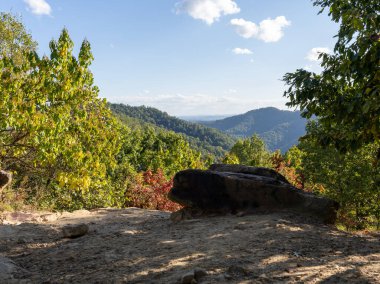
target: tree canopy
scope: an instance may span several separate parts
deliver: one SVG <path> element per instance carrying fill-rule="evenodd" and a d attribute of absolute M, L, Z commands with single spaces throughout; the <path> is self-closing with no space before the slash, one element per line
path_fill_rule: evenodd
<path fill-rule="evenodd" d="M 333 54 L 321 54 L 323 72 L 319 74 L 301 69 L 293 73 L 287 73 L 283 78 L 289 88 L 284 95 L 289 98 L 288 106 L 299 107 L 304 117 L 310 118 L 315 114 L 318 118 L 320 126 L 317 136 L 319 143 L 326 146 L 330 144 L 343 151 L 350 149 L 357 149 L 366 144 L 380 140 L 380 2 L 376 0 L 315 0 L 313 5 L 321 7 L 320 13 L 326 10 L 333 21 L 340 25 Z"/>
<path fill-rule="evenodd" d="M 73 43 L 70 38 L 68 32 L 64 29 L 57 41 L 53 40 L 50 44 L 51 53 L 50 58 L 46 57 L 40 58 L 33 49 L 22 48 L 16 53 L 10 53 L 4 52 L 0 62 L 0 74 L 2 81 L 0 88 L 2 96 L 0 103 L 0 165 L 5 169 L 15 172 L 20 176 L 39 178 L 41 183 L 51 183 L 57 188 L 68 188 L 74 191 L 86 191 L 91 187 L 98 187 L 104 184 L 105 170 L 115 164 L 113 154 L 117 149 L 118 145 L 117 140 L 111 135 L 117 126 L 113 117 L 104 102 L 98 98 L 98 89 L 93 84 L 92 74 L 88 68 L 92 60 L 92 56 L 89 43 L 85 40 L 80 49 L 78 58 L 72 55 Z M 10 21 L 9 26 L 19 28 L 20 23 L 16 21 Z M 16 35 L 20 34 L 29 39 L 25 32 L 21 30 Z M 16 41 L 10 37 L 6 39 L 11 43 Z M 16 64 L 15 59 L 22 64 Z"/>
<path fill-rule="evenodd" d="M 12 58 L 15 64 L 20 65 L 23 61 L 25 59 L 24 54 L 26 52 L 34 51 L 38 44 L 34 41 L 29 33 L 27 33 L 23 25 L 19 19 L 8 13 L 0 13 L 0 56 L 1 58 L 5 57 Z"/>
<path fill-rule="evenodd" d="M 267 148 L 265 142 L 256 134 L 249 138 L 238 140 L 226 156 L 223 161 L 224 163 L 233 164 L 241 164 L 249 166 L 264 167 L 271 167 L 272 165 L 270 159 L 271 155 Z"/>
<path fill-rule="evenodd" d="M 10 14 L 0 14 L 0 81 L 0 168 L 14 173 L 15 192 L 25 192 L 26 199 L 35 205 L 58 209 L 88 208 L 110 206 L 123 206 L 129 198 L 127 192 L 132 184 L 141 181 L 141 175 L 150 170 L 159 173 L 157 177 L 164 186 L 176 171 L 191 167 L 202 167 L 199 153 L 191 149 L 187 141 L 180 135 L 168 131 L 156 132 L 150 129 L 133 130 L 113 116 L 106 102 L 98 97 L 98 90 L 89 67 L 93 59 L 90 44 L 87 40 L 83 41 L 78 56 L 73 55 L 74 44 L 67 30 L 63 29 L 58 39 L 50 42 L 50 55 L 40 58 L 36 52 L 36 45 L 19 20 Z M 4 199 L 1 194 L 0 201 Z"/>

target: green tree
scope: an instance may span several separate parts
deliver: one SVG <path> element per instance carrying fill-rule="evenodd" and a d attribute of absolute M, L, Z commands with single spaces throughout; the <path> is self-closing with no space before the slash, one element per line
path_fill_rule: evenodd
<path fill-rule="evenodd" d="M 250 166 L 263 167 L 271 167 L 272 165 L 270 159 L 271 156 L 269 151 L 268 151 L 264 141 L 257 135 L 253 135 L 252 137 L 245 139 L 239 140 L 231 149 L 229 153 L 225 158 L 224 161 L 230 163 L 237 163 Z"/>
<path fill-rule="evenodd" d="M 232 153 L 228 153 L 224 158 L 222 161 L 222 163 L 227 164 L 239 164 L 239 159 L 236 155 Z"/>
<path fill-rule="evenodd" d="M 25 53 L 35 51 L 37 46 L 36 42 L 32 39 L 31 35 L 27 33 L 22 23 L 14 16 L 8 13 L 3 13 L 3 11 L 0 15 L 0 58 L 7 57 L 12 59 L 14 64 L 21 65 L 25 60 Z"/>
<path fill-rule="evenodd" d="M 21 49 L 20 53 L 3 52 L 0 62 L 0 75 L 1 79 L 0 92 L 2 96 L 0 103 L 0 163 L 3 168 L 15 172 L 16 182 L 37 186 L 53 199 L 60 200 L 58 206 L 85 206 L 90 207 L 94 196 L 103 196 L 108 193 L 102 191 L 107 188 L 107 170 L 115 166 L 115 155 L 119 148 L 118 138 L 114 134 L 119 127 L 105 103 L 98 98 L 98 88 L 93 85 L 93 77 L 89 67 L 93 59 L 89 43 L 85 40 L 81 46 L 78 58 L 72 56 L 73 44 L 67 30 L 63 30 L 58 40 L 50 43 L 51 57 L 39 58 L 32 48 Z M 8 30 L 17 30 L 17 33 L 28 39 L 24 41 L 26 46 L 31 42 L 21 23 L 6 16 L 2 20 L 7 22 L 3 26 L 16 26 Z M 20 64 L 15 63 L 15 54 L 23 56 Z M 2 46 L 12 46 L 10 43 Z"/>
<path fill-rule="evenodd" d="M 379 189 L 380 179 L 380 167 L 373 166 L 373 158 L 379 145 L 377 144 L 369 144 L 358 149 L 342 153 L 332 146 L 322 148 L 312 134 L 308 138 L 302 140 L 298 148 L 302 153 L 302 167 L 298 166 L 302 171 L 306 180 L 306 187 L 319 194 L 325 195 L 339 202 L 340 206 L 339 216 L 341 222 L 351 229 L 362 229 L 372 224 L 377 223 L 378 230 L 380 225 L 380 193 Z M 316 124 L 310 124 L 308 127 L 308 133 L 315 131 L 317 126 Z"/>
<path fill-rule="evenodd" d="M 162 170 L 166 177 L 171 177 L 178 171 L 190 168 L 202 168 L 203 164 L 200 153 L 193 150 L 183 136 L 170 131 L 161 130 L 157 131 L 151 127 L 144 127 L 144 128 L 131 131 L 123 135 L 123 141 L 120 153 L 118 155 L 118 160 L 120 164 L 127 163 L 131 164 L 137 172 L 141 172 L 151 170 L 156 172 L 160 169 Z"/>
<path fill-rule="evenodd" d="M 284 81 L 290 86 L 284 95 L 289 98 L 288 106 L 300 108 L 304 117 L 310 118 L 315 114 L 321 126 L 315 135 L 321 145 L 333 144 L 336 148 L 345 151 L 351 149 L 357 149 L 366 144 L 380 140 L 380 2 L 376 0 L 314 0 L 314 5 L 321 7 L 321 12 L 328 10 L 329 15 L 333 21 L 340 24 L 339 30 L 333 54 L 321 54 L 323 72 L 319 74 L 301 69 L 293 73 L 287 73 L 284 77 Z"/>

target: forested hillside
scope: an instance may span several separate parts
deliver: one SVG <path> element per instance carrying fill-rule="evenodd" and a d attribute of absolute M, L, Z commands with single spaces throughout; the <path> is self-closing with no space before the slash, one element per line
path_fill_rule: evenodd
<path fill-rule="evenodd" d="M 109 104 L 112 112 L 124 121 L 140 127 L 149 126 L 173 131 L 180 134 L 183 134 L 185 139 L 189 141 L 190 145 L 201 152 L 205 156 L 213 155 L 218 159 L 222 158 L 225 154 L 233 145 L 236 139 L 218 130 L 195 123 L 190 122 L 179 119 L 157 109 L 151 107 L 141 106 L 137 107 L 121 104 Z"/>
<path fill-rule="evenodd" d="M 277 109 L 273 107 L 268 107 L 247 112 L 247 113 L 230 117 L 220 120 L 209 122 L 202 122 L 204 125 L 218 129 L 228 134 L 241 138 L 246 138 L 256 134 L 260 136 L 266 143 L 269 149 L 273 151 L 279 149 L 284 153 L 292 146 L 297 144 L 299 138 L 305 134 L 306 119 L 302 118 L 299 111 L 285 111 Z"/>

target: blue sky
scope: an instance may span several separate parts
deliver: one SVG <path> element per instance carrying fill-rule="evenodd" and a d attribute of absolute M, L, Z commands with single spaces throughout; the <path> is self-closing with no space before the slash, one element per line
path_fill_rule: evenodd
<path fill-rule="evenodd" d="M 71 0 L 0 0 L 0 11 L 20 15 L 28 30 L 39 44 L 39 54 L 49 54 L 48 44 L 50 40 L 58 37 L 63 27 L 67 28 L 76 45 L 76 53 L 84 37 L 90 41 L 95 59 L 91 67 L 100 90 L 100 95 L 112 102 L 119 102 L 134 105 L 149 105 L 165 111 L 172 115 L 198 115 L 235 114 L 266 106 L 273 106 L 284 109 L 286 100 L 282 95 L 286 87 L 281 80 L 282 76 L 299 68 L 306 68 L 318 72 L 320 68 L 317 57 L 319 51 L 330 52 L 333 48 L 338 27 L 326 14 L 318 15 L 319 8 L 313 6 L 310 0 L 265 0 Z"/>

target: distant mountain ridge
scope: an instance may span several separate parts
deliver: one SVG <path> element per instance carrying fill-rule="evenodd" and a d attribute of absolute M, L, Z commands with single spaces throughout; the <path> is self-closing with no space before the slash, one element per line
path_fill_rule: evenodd
<path fill-rule="evenodd" d="M 223 119 L 229 117 L 233 116 L 235 114 L 232 114 L 228 115 L 193 115 L 181 116 L 177 116 L 178 118 L 186 121 L 198 123 L 198 122 L 209 121 L 214 121 Z"/>
<path fill-rule="evenodd" d="M 128 122 L 137 127 L 151 126 L 158 127 L 165 130 L 172 131 L 183 135 L 195 149 L 200 151 L 205 155 L 211 154 L 218 158 L 222 158 L 226 153 L 234 144 L 236 142 L 236 138 L 216 129 L 196 123 L 189 122 L 169 115 L 167 113 L 151 107 L 141 106 L 136 107 L 122 104 L 113 104 L 109 104 L 110 108 L 115 115 L 119 117 L 123 117 L 125 122 L 128 117 Z"/>
<path fill-rule="evenodd" d="M 238 115 L 215 121 L 205 121 L 201 122 L 203 125 L 218 129 L 230 135 L 240 138 L 249 137 L 256 133 L 258 135 L 265 141 L 269 149 L 273 151 L 279 149 L 284 153 L 292 146 L 298 143 L 298 139 L 305 134 L 306 119 L 302 118 L 299 111 L 288 111 L 282 110 L 272 107 L 268 107 L 249 111 L 244 114 Z"/>
<path fill-rule="evenodd" d="M 292 146 L 298 144 L 298 139 L 305 134 L 306 119 L 302 118 L 299 111 L 286 111 L 271 107 L 252 110 L 244 114 L 229 117 L 213 121 L 200 121 L 197 123 L 183 120 L 151 107 L 141 106 L 136 107 L 122 104 L 109 104 L 113 113 L 120 117 L 124 117 L 124 121 L 134 127 L 144 127 L 149 126 L 182 134 L 194 148 L 200 151 L 205 155 L 211 154 L 219 158 L 223 157 L 226 152 L 234 145 L 238 138 L 243 138 L 250 137 L 255 133 L 261 137 L 267 145 L 269 150 L 273 151 L 280 149 L 283 154 Z"/>

